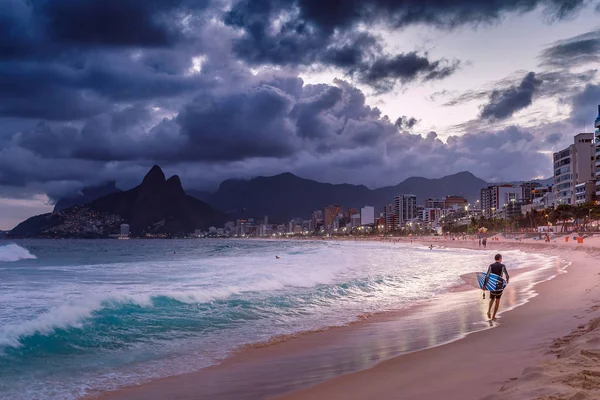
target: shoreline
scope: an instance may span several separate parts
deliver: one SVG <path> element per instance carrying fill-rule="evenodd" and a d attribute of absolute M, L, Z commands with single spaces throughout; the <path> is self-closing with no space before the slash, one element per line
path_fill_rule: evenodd
<path fill-rule="evenodd" d="M 401 316 L 396 312 L 392 317 L 392 312 L 379 313 L 366 321 L 360 321 L 349 326 L 330 328 L 322 332 L 301 334 L 282 343 L 257 347 L 252 346 L 248 351 L 243 350 L 241 356 L 237 352 L 231 357 L 235 360 L 227 359 L 222 364 L 189 374 L 160 379 L 137 386 L 120 389 L 112 392 L 103 392 L 86 397 L 91 398 L 113 399 L 160 398 L 169 395 L 171 389 L 177 391 L 177 398 L 212 398 L 202 396 L 199 392 L 199 387 L 209 379 L 225 369 L 239 370 L 239 365 L 248 367 L 256 358 L 267 357 L 275 353 L 289 352 L 290 356 L 303 345 L 313 346 L 313 350 L 323 347 L 323 341 L 334 340 L 344 334 L 340 332 L 349 329 L 361 329 L 361 325 L 377 323 L 379 319 L 389 319 L 397 321 Z M 329 398 L 330 394 L 315 397 L 313 392 L 329 387 L 332 382 L 357 374 L 366 374 L 384 364 L 410 356 L 414 358 L 414 354 L 419 354 L 423 352 L 436 351 L 459 342 L 469 341 L 471 337 L 490 331 L 484 327 L 484 331 L 478 330 L 466 333 L 467 337 L 457 338 L 421 350 L 393 356 L 388 361 L 374 360 L 369 364 L 362 365 L 359 372 L 345 371 L 326 377 L 325 382 L 320 384 L 318 379 L 315 386 L 292 393 L 290 398 Z M 530 253 L 538 253 L 549 254 L 545 251 L 557 246 L 538 243 L 523 249 L 523 242 L 518 242 L 516 246 L 510 241 L 491 242 L 486 250 L 491 250 L 496 247 L 505 249 L 520 250 Z M 477 242 L 460 240 L 454 241 L 441 240 L 429 241 L 416 239 L 412 240 L 418 244 L 440 243 L 446 247 L 477 248 Z M 533 299 L 529 298 L 518 310 L 528 306 Z M 538 293 L 538 287 L 554 280 L 536 284 L 534 290 Z M 320 342 L 313 340 L 315 335 L 324 339 Z M 242 398 L 265 398 L 258 395 Z M 553 250 L 551 256 L 562 256 Z M 504 317 L 499 324 L 503 326 Z M 348 393 L 341 397 L 348 398 Z M 235 398 L 225 396 L 221 398 Z M 507 316 L 516 310 L 512 310 Z M 371 394 L 362 393 L 366 396 Z"/>
<path fill-rule="evenodd" d="M 437 348 L 428 349 L 382 362 L 370 369 L 335 378 L 313 387 L 276 397 L 281 400 L 292 400 L 310 398 L 343 399 L 358 399 L 370 397 L 393 400 L 401 392 L 401 399 L 421 399 L 438 398 L 462 400 L 475 399 L 495 400 L 532 399 L 549 399 L 558 400 L 600 398 L 600 385 L 557 385 L 547 372 L 557 356 L 557 343 L 568 349 L 572 338 L 600 324 L 600 296 L 593 291 L 600 286 L 600 278 L 594 268 L 595 258 L 600 257 L 600 242 L 586 247 L 565 243 L 515 242 L 503 240 L 490 242 L 487 249 L 509 250 L 514 249 L 560 256 L 571 262 L 566 273 L 537 284 L 535 288 L 538 295 L 525 304 L 503 315 L 497 328 L 474 333 L 465 338 Z M 463 247 L 466 241 L 442 241 L 446 247 Z M 428 377 L 435 377 L 435 384 L 428 383 Z M 560 302 L 556 301 L 555 293 L 560 293 Z M 418 241 L 427 244 L 439 241 Z M 557 368 L 561 371 L 567 368 L 562 365 Z M 478 247 L 477 242 L 473 242 L 471 247 Z"/>

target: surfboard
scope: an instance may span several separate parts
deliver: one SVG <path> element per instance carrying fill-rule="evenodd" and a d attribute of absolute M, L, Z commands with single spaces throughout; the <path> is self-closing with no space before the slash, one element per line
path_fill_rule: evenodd
<path fill-rule="evenodd" d="M 478 272 L 462 275 L 461 277 L 465 282 L 477 288 L 481 289 L 485 280 L 486 272 Z M 506 286 L 506 282 L 504 278 L 495 274 L 490 274 L 485 290 L 494 291 L 498 291 L 503 290 Z"/>
<path fill-rule="evenodd" d="M 501 276 L 491 273 L 490 273 L 485 289 L 491 291 L 499 291 L 503 290 L 506 286 L 506 281 Z M 482 288 L 485 281 L 486 273 L 481 272 L 477 274 L 477 280 L 479 284 L 479 288 Z"/>

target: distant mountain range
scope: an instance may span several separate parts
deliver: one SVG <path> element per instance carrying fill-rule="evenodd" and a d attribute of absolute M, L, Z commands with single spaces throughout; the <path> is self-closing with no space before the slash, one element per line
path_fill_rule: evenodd
<path fill-rule="evenodd" d="M 119 233 L 120 223 L 129 223 L 132 236 L 142 236 L 146 234 L 180 236 L 191 233 L 196 229 L 206 230 L 211 226 L 222 226 L 226 221 L 225 215 L 202 201 L 186 194 L 183 189 L 179 177 L 175 175 L 167 180 L 161 168 L 155 165 L 144 178 L 141 184 L 127 191 L 117 191 L 81 205 L 75 205 L 59 211 L 32 217 L 18 225 L 9 233 L 9 237 L 103 237 Z"/>
<path fill-rule="evenodd" d="M 375 189 L 370 189 L 363 185 L 321 183 L 313 180 L 302 178 L 290 173 L 285 173 L 268 177 L 259 177 L 247 180 L 241 179 L 231 179 L 223 181 L 215 193 L 191 189 L 187 190 L 187 194 L 208 204 L 213 208 L 225 212 L 227 220 L 234 220 L 238 218 L 261 218 L 267 214 L 271 221 L 287 221 L 296 217 L 308 218 L 314 210 L 321 209 L 330 204 L 340 204 L 346 207 L 358 208 L 367 205 L 373 205 L 377 212 L 381 212 L 385 204 L 391 203 L 397 194 L 416 194 L 418 203 L 422 204 L 426 198 L 453 195 L 463 196 L 473 204 L 480 196 L 480 189 L 491 184 L 466 171 L 436 179 L 431 179 L 420 177 L 411 177 L 396 185 Z M 108 184 L 82 190 L 82 195 L 59 200 L 56 204 L 85 204 L 96 193 L 104 191 L 121 191 L 110 181 Z M 552 184 L 552 178 L 537 181 L 543 185 Z M 517 185 L 522 182 L 510 182 Z"/>
<path fill-rule="evenodd" d="M 189 194 L 203 200 L 233 217 L 250 217 L 261 218 L 267 214 L 272 221 L 287 221 L 296 217 L 308 218 L 314 210 L 321 209 L 330 204 L 339 204 L 345 207 L 357 208 L 371 204 L 379 213 L 385 205 L 391 203 L 397 194 L 415 194 L 421 204 L 427 197 L 444 197 L 448 195 L 462 195 L 474 204 L 480 193 L 480 189 L 488 184 L 467 171 L 437 179 L 415 177 L 409 178 L 397 185 L 374 189 L 370 189 L 363 185 L 321 183 L 313 180 L 301 178 L 290 173 L 286 173 L 270 177 L 259 177 L 248 180 L 232 179 L 224 181 L 215 193 L 210 193 L 190 190 Z"/>

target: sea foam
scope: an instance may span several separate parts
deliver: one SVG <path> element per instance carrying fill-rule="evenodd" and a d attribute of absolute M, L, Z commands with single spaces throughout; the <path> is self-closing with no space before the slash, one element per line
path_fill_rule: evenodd
<path fill-rule="evenodd" d="M 0 246 L 0 262 L 13 262 L 25 259 L 36 259 L 37 257 L 32 254 L 26 249 L 22 247 L 15 244 L 9 244 L 7 245 Z"/>

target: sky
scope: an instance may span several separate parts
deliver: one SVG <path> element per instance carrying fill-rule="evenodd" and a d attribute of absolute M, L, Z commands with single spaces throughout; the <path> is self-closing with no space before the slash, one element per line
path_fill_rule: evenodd
<path fill-rule="evenodd" d="M 467 170 L 488 181 L 514 181 L 552 176 L 552 152 L 568 145 L 577 132 L 591 131 L 600 101 L 600 80 L 597 72 L 600 56 L 600 0 L 163 0 L 1 0 L 0 5 L 0 229 L 9 229 L 28 217 L 50 211 L 57 198 L 77 194 L 84 187 L 114 180 L 122 190 L 135 186 L 155 163 L 169 175 L 178 174 L 187 189 L 215 190 L 224 179 L 274 175 L 285 172 L 325 182 L 363 184 L 372 188 L 396 184 L 411 176 L 439 177 Z"/>

